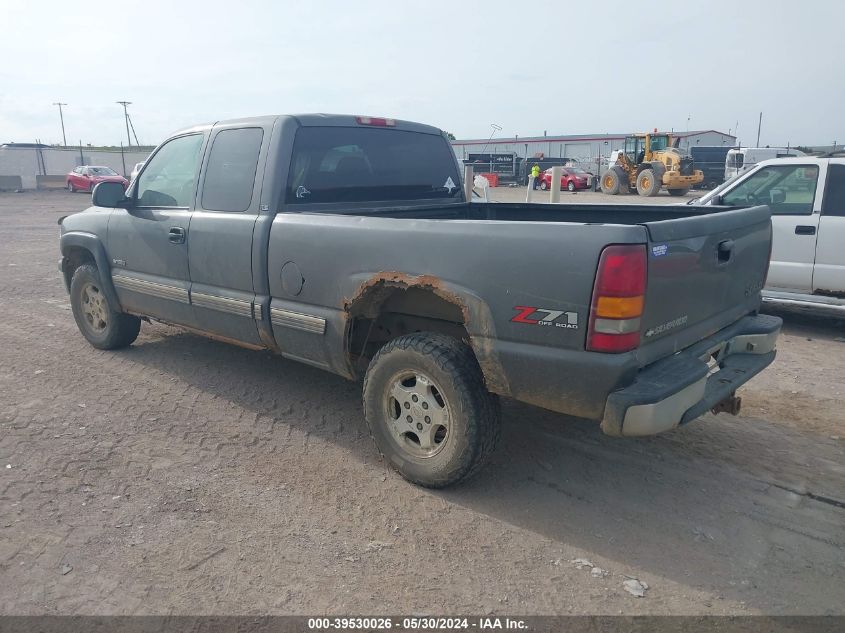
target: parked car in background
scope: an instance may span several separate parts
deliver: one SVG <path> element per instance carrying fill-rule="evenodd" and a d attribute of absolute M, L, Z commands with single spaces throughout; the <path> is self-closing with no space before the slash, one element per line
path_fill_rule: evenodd
<path fill-rule="evenodd" d="M 144 161 L 135 164 L 132 171 L 130 175 L 130 182 L 134 181 L 138 175 L 138 174 L 143 167 L 145 163 Z"/>
<path fill-rule="evenodd" d="M 591 181 L 591 174 L 578 168 L 565 167 L 561 169 L 560 188 L 570 191 L 580 190 L 588 188 Z M 547 169 L 541 174 L 539 187 L 543 190 L 547 190 L 551 188 L 552 176 L 552 169 Z"/>
<path fill-rule="evenodd" d="M 81 166 L 76 168 L 67 175 L 66 180 L 67 189 L 72 192 L 81 191 L 85 191 L 92 192 L 95 186 L 101 182 L 117 182 L 122 184 L 126 188 L 130 182 L 127 179 L 108 167 L 102 166 Z"/>
<path fill-rule="evenodd" d="M 845 193 L 845 157 L 821 158 L 803 156 L 767 160 L 690 204 L 740 206 L 766 204 L 772 213 L 773 239 L 770 269 L 762 295 L 765 302 L 793 305 L 845 314 Z"/>

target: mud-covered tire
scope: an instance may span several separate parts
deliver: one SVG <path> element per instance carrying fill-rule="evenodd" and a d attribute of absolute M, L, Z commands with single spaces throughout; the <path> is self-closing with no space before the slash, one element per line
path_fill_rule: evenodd
<path fill-rule="evenodd" d="M 627 181 L 623 179 L 619 172 L 616 168 L 610 168 L 601 178 L 600 184 L 602 192 L 609 195 L 616 195 L 622 193 L 624 193 L 627 188 Z"/>
<path fill-rule="evenodd" d="M 638 174 L 636 184 L 638 195 L 651 197 L 657 195 L 661 187 L 661 183 L 653 169 L 644 169 Z"/>
<path fill-rule="evenodd" d="M 460 340 L 439 333 L 421 332 L 398 337 L 382 347 L 370 362 L 363 385 L 363 399 L 365 416 L 370 433 L 380 453 L 408 481 L 428 488 L 440 488 L 452 485 L 474 474 L 494 451 L 500 437 L 500 409 L 497 397 L 487 391 L 479 365 L 471 349 Z"/>
<path fill-rule="evenodd" d="M 686 195 L 689 191 L 689 188 L 681 188 L 677 189 L 667 189 L 668 193 L 673 196 L 682 196 Z"/>
<path fill-rule="evenodd" d="M 131 344 L 139 335 L 141 319 L 137 317 L 114 311 L 109 304 L 102 289 L 102 284 L 97 267 L 91 264 L 86 264 L 77 268 L 73 274 L 70 289 L 70 301 L 73 314 L 80 332 L 93 347 L 106 350 L 123 348 Z"/>

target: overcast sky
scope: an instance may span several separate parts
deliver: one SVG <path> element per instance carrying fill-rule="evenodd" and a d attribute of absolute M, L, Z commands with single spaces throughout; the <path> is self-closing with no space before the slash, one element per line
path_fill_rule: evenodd
<path fill-rule="evenodd" d="M 176 129 L 207 121 L 271 113 L 326 112 L 381 115 L 430 123 L 464 138 L 489 136 L 491 122 L 504 128 L 496 136 L 622 132 L 658 128 L 736 130 L 744 145 L 756 142 L 758 112 L 763 111 L 761 145 L 845 143 L 845 72 L 842 67 L 845 3 L 838 0 L 661 2 L 484 1 L 479 3 L 422 1 L 290 2 L 139 0 L 132 2 L 63 2 L 4 2 L 0 52 L 0 142 L 62 142 L 56 101 L 66 102 L 65 119 L 68 143 L 116 144 L 127 139 L 119 100 L 133 101 L 130 111 L 140 142 L 154 144 Z"/>

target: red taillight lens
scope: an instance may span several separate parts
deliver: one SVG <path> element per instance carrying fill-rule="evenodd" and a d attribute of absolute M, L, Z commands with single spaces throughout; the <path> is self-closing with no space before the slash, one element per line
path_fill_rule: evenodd
<path fill-rule="evenodd" d="M 640 340 L 640 320 L 644 307 L 647 273 L 646 246 L 642 244 L 636 245 L 617 245 L 605 247 L 600 257 L 593 292 L 586 348 L 591 351 L 617 353 L 629 351 L 638 347 Z"/>
<path fill-rule="evenodd" d="M 395 120 L 391 119 L 375 117 L 371 117 L 357 116 L 356 121 L 358 124 L 365 125 L 387 127 L 393 127 L 396 125 Z"/>

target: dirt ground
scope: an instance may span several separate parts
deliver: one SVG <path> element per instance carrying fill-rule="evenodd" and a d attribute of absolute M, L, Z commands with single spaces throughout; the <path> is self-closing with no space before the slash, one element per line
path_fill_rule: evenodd
<path fill-rule="evenodd" d="M 515 403 L 505 403 L 503 441 L 491 464 L 469 483 L 440 493 L 416 488 L 388 469 L 371 443 L 362 418 L 359 386 L 308 366 L 200 338 L 166 326 L 145 324 L 135 346 L 120 352 L 91 349 L 76 329 L 58 271 L 58 216 L 86 207 L 88 195 L 49 192 L 0 195 L 0 614 L 399 614 L 845 614 L 845 322 L 788 313 L 776 363 L 744 388 L 742 416 L 709 415 L 677 432 L 643 440 L 605 438 L 595 424 Z M 633 597 L 622 588 L 629 575 L 649 585 L 644 598 Z M 581 558 L 600 568 L 598 572 L 571 562 Z"/>

